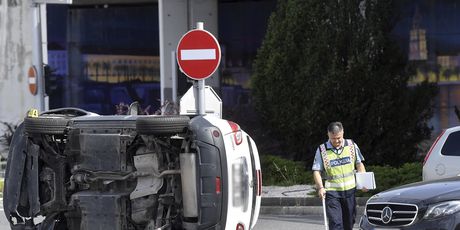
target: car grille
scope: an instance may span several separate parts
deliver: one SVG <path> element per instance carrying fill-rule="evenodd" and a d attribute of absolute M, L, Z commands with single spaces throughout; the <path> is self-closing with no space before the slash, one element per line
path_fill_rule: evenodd
<path fill-rule="evenodd" d="M 417 206 L 412 204 L 392 203 L 368 203 L 366 207 L 366 214 L 369 222 L 374 225 L 390 227 L 395 227 L 406 226 L 412 224 L 417 216 L 418 208 Z"/>

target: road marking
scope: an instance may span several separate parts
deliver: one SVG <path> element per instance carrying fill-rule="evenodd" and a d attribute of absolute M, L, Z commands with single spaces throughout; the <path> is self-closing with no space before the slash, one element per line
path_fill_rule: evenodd
<path fill-rule="evenodd" d="M 181 54 L 181 60 L 215 60 L 216 58 L 216 49 L 183 49 L 185 50 L 180 50 Z"/>

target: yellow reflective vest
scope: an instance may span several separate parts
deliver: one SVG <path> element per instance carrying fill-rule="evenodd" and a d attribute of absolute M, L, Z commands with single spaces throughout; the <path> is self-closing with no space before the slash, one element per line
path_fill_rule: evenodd
<path fill-rule="evenodd" d="M 344 191 L 355 188 L 355 169 L 356 153 L 355 146 L 352 140 L 348 139 L 345 139 L 343 149 L 339 150 L 340 154 L 335 153 L 332 149 L 326 149 L 326 143 L 320 145 L 320 149 L 326 175 L 325 187 L 326 191 Z"/>

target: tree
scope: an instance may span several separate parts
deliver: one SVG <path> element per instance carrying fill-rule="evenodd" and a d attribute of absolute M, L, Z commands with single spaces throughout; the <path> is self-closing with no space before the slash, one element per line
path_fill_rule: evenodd
<path fill-rule="evenodd" d="M 254 73 L 252 79 L 253 94 L 256 107 L 266 126 L 271 127 L 286 144 L 286 149 L 296 160 L 306 160 L 311 163 L 317 146 L 326 140 L 326 126 L 332 121 L 343 121 L 345 128 L 345 136 L 354 139 L 359 145 L 368 163 L 397 165 L 415 160 L 417 143 L 429 137 L 431 130 L 426 123 L 432 117 L 432 103 L 438 89 L 435 85 L 425 82 L 413 87 L 407 87 L 410 74 L 406 59 L 401 53 L 398 47 L 390 38 L 390 33 L 395 21 L 394 1 L 385 0 L 338 0 L 334 1 L 314 0 L 279 0 L 277 9 L 270 17 L 266 36 L 254 62 Z"/>

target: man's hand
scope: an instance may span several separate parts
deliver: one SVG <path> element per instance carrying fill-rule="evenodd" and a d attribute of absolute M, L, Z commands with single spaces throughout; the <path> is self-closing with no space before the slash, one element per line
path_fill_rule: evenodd
<path fill-rule="evenodd" d="M 366 172 L 366 170 L 364 165 L 361 161 L 361 163 L 357 164 L 357 171 L 362 173 Z M 360 191 L 364 192 L 368 192 L 368 189 L 365 187 L 364 187 L 360 189 L 362 190 Z"/>
<path fill-rule="evenodd" d="M 318 189 L 317 192 L 320 199 L 325 199 L 326 195 L 326 190 L 322 187 Z"/>
<path fill-rule="evenodd" d="M 323 186 L 321 175 L 319 171 L 313 171 L 313 176 L 315 183 L 318 195 L 321 199 L 324 199 L 326 194 L 326 192 Z"/>

